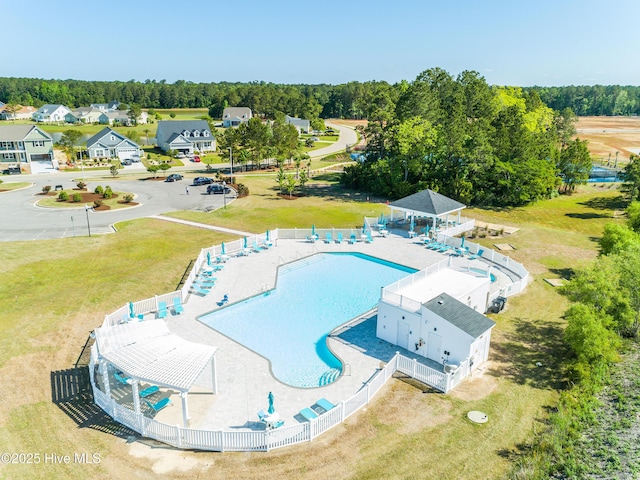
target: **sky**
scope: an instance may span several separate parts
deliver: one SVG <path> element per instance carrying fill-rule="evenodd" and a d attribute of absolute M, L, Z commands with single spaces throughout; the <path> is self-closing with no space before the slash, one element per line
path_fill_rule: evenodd
<path fill-rule="evenodd" d="M 0 41 L 0 77 L 19 77 L 108 81 L 183 80 L 197 83 L 262 81 L 289 84 L 340 84 L 352 81 L 413 81 L 421 72 L 438 66 L 454 76 L 467 69 L 479 72 L 489 84 L 521 86 L 610 85 L 640 85 L 638 21 L 640 17 L 640 0 L 536 0 L 409 0 L 389 1 L 193 0 L 180 2 L 139 0 L 100 2 L 93 0 L 0 0 L 0 16 L 3 26 Z"/>

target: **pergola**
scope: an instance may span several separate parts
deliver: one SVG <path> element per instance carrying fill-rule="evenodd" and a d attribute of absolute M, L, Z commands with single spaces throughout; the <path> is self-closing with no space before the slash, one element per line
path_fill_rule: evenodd
<path fill-rule="evenodd" d="M 448 227 L 450 221 L 450 216 L 454 214 L 458 224 L 461 220 L 461 211 L 467 206 L 459 202 L 436 192 L 426 189 L 393 202 L 388 205 L 391 210 L 391 218 L 394 218 L 395 209 L 402 212 L 405 218 L 410 217 L 423 216 L 428 217 L 433 219 L 434 228 L 438 219 L 445 222 Z"/>
<path fill-rule="evenodd" d="M 108 368 L 108 363 L 131 378 L 134 411 L 140 415 L 139 382 L 145 382 L 161 387 L 179 390 L 181 396 L 184 426 L 188 427 L 189 420 L 187 395 L 195 382 L 210 362 L 212 373 L 213 394 L 217 394 L 217 380 L 215 362 L 216 347 L 190 342 L 170 332 L 164 320 L 150 320 L 141 322 L 133 322 L 111 326 L 104 326 L 95 330 L 98 358 L 102 368 L 103 381 L 107 395 L 111 398 Z"/>

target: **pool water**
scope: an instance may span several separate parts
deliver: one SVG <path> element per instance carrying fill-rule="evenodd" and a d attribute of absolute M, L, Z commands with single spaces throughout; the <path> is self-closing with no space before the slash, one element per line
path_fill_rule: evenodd
<path fill-rule="evenodd" d="M 381 288 L 415 272 L 416 270 L 357 253 L 322 253 L 279 267 L 275 289 L 258 296 L 253 297 L 200 317 L 200 321 L 268 359 L 274 376 L 279 380 L 295 387 L 310 388 L 326 385 L 337 378 L 341 372 L 341 363 L 327 348 L 326 335 L 339 326 L 376 306 L 381 295 Z"/>

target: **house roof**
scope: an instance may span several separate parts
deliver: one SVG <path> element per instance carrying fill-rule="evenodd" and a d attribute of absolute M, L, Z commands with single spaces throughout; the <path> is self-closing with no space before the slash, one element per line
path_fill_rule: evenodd
<path fill-rule="evenodd" d="M 129 143 L 134 146 L 139 147 L 136 143 L 129 139 L 125 136 L 108 127 L 105 127 L 98 133 L 87 140 L 87 148 L 91 148 L 93 145 L 98 144 L 105 147 L 113 147 L 118 145 L 124 142 Z M 115 140 L 111 140 L 111 135 L 115 136 Z"/>
<path fill-rule="evenodd" d="M 478 312 L 447 294 L 442 293 L 424 304 L 426 308 L 474 338 L 477 338 L 495 325 L 495 323 L 484 315 Z"/>
<path fill-rule="evenodd" d="M 191 120 L 189 121 L 159 121 L 157 127 L 156 136 L 158 144 L 163 143 L 169 143 L 175 139 L 177 134 L 179 135 L 186 130 L 190 132 L 197 130 L 201 132 L 205 130 L 209 133 L 209 137 L 205 137 L 211 141 L 215 138 L 208 124 L 205 120 Z M 198 139 L 202 139 L 204 137 L 198 137 Z"/>
<path fill-rule="evenodd" d="M 241 119 L 244 118 L 248 119 L 252 117 L 252 110 L 248 107 L 228 107 L 223 110 L 223 119 L 237 118 Z"/>
<path fill-rule="evenodd" d="M 39 108 L 36 113 L 40 114 L 44 114 L 51 113 L 62 107 L 68 111 L 70 111 L 71 110 L 67 107 L 63 105 L 59 104 L 46 104 Z"/>
<path fill-rule="evenodd" d="M 425 213 L 431 215 L 442 215 L 466 208 L 464 204 L 428 189 L 422 191 L 390 203 L 388 206 L 418 213 Z"/>
<path fill-rule="evenodd" d="M 4 125 L 0 127 L 0 141 L 10 141 L 23 140 L 34 130 L 38 132 L 48 139 L 52 139 L 49 135 L 34 125 Z"/>
<path fill-rule="evenodd" d="M 99 354 L 127 375 L 152 384 L 188 391 L 198 378 L 215 354 L 216 347 L 186 341 L 170 332 L 163 320 L 150 320 L 97 328 L 95 331 Z"/>

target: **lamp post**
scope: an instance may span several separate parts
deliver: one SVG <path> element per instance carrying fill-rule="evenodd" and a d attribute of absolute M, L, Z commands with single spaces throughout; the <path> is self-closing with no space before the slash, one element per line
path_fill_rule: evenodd
<path fill-rule="evenodd" d="M 90 225 L 89 216 L 88 214 L 89 210 L 93 210 L 93 208 L 85 204 L 86 220 L 87 220 L 88 234 L 90 238 L 91 236 L 91 232 Z"/>
<path fill-rule="evenodd" d="M 226 182 L 224 181 L 222 182 L 223 190 L 223 208 L 226 209 Z"/>
<path fill-rule="evenodd" d="M 228 149 L 230 153 L 230 181 L 233 182 L 233 162 L 232 151 L 232 147 L 229 147 Z"/>
<path fill-rule="evenodd" d="M 74 217 L 72 216 L 71 215 L 71 220 L 73 228 L 73 233 L 75 239 L 76 236 L 75 225 L 74 221 Z"/>

